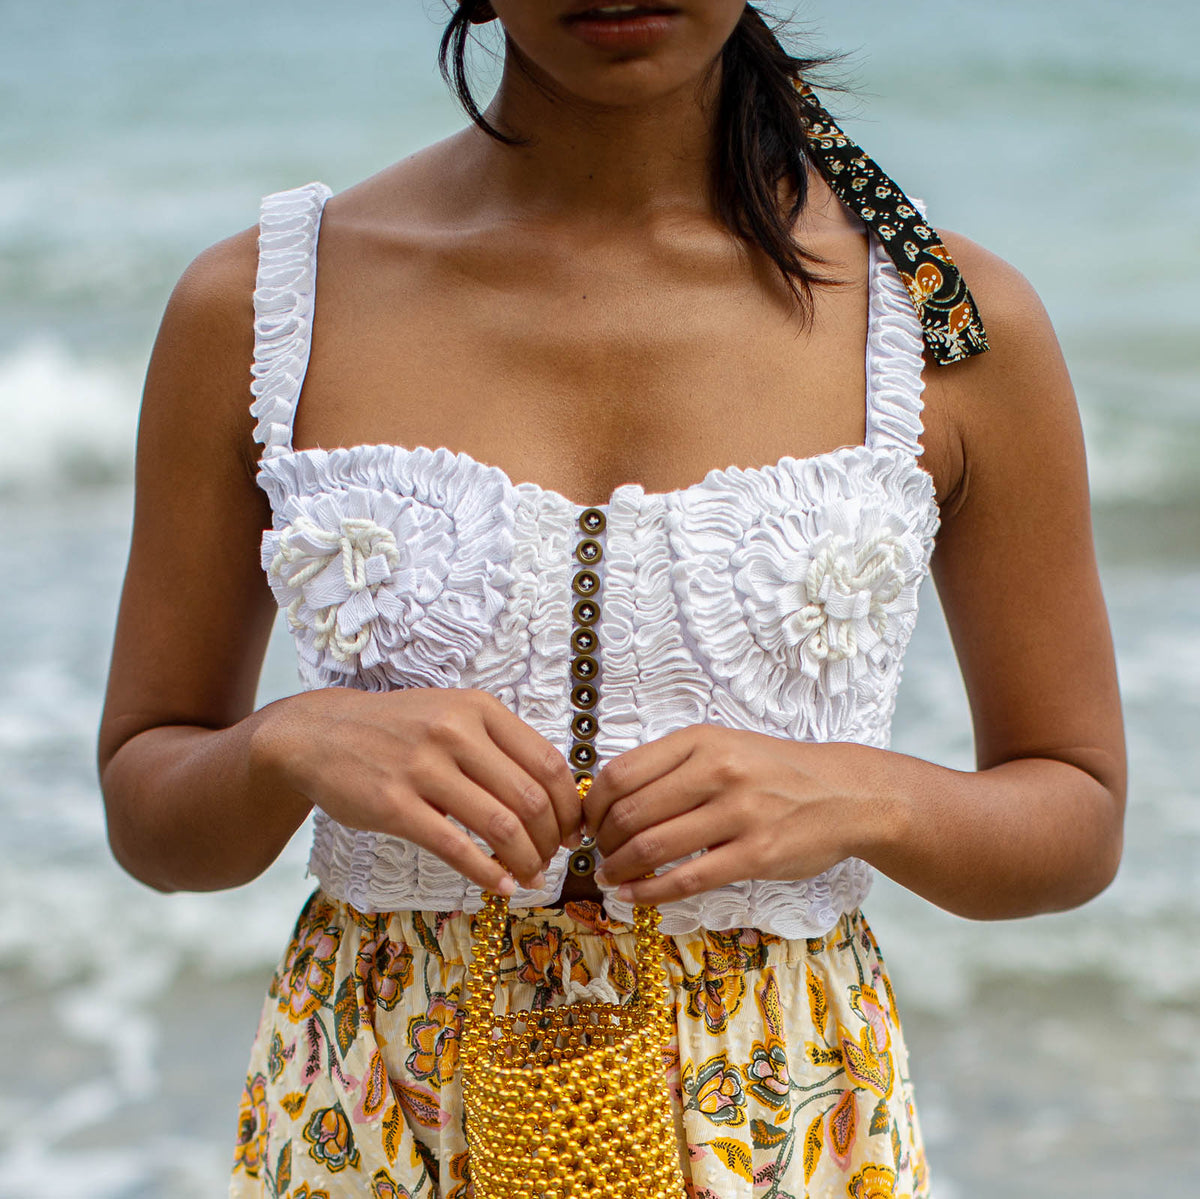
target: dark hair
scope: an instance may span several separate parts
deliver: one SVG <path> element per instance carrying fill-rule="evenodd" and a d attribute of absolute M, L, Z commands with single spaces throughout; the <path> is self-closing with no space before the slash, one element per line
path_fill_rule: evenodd
<path fill-rule="evenodd" d="M 807 320 L 811 315 L 813 285 L 835 282 L 811 270 L 825 261 L 804 249 L 790 233 L 807 200 L 808 189 L 804 150 L 808 107 L 794 82 L 840 59 L 838 55 L 794 56 L 782 47 L 777 34 L 788 30 L 789 20 L 773 17 L 773 28 L 749 2 L 713 66 L 721 63 L 722 77 L 710 174 L 712 198 L 721 221 L 738 237 L 761 248 L 776 264 Z M 473 122 L 496 140 L 512 145 L 528 145 L 529 139 L 505 134 L 491 125 L 478 109 L 467 81 L 465 55 L 473 17 L 485 21 L 491 11 L 488 0 L 459 0 L 440 42 L 438 62 L 440 72 Z M 780 182 L 786 182 L 792 201 L 781 207 L 778 197 Z M 507 47 L 519 67 L 525 67 L 520 51 L 508 40 Z"/>

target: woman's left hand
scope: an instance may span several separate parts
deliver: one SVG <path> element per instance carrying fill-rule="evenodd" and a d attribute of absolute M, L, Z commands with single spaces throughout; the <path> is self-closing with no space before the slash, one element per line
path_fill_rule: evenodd
<path fill-rule="evenodd" d="M 593 832 L 604 861 L 597 881 L 619 885 L 618 898 L 651 905 L 682 899 L 733 882 L 756 878 L 801 879 L 815 876 L 856 851 L 865 839 L 865 815 L 875 807 L 862 787 L 874 770 L 863 770 L 864 756 L 881 753 L 858 744 L 796 742 L 761 733 L 698 723 L 615 757 L 598 774 L 584 804 L 585 827 Z M 678 859 L 688 859 L 652 879 L 643 877 Z"/>

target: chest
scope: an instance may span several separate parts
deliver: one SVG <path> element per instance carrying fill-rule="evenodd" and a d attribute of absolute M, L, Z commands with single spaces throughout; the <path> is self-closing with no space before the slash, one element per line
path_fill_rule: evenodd
<path fill-rule="evenodd" d="M 498 466 L 514 481 L 532 481 L 584 503 L 598 501 L 631 480 L 660 493 L 685 487 L 716 467 L 763 465 L 787 455 L 806 457 L 863 442 L 868 293 L 866 244 L 848 242 L 836 267 L 844 286 L 817 289 L 810 318 L 738 258 L 661 241 L 569 246 L 527 238 L 374 240 L 330 226 L 322 232 L 310 361 L 294 425 L 295 448 L 380 444 L 444 446 Z"/>

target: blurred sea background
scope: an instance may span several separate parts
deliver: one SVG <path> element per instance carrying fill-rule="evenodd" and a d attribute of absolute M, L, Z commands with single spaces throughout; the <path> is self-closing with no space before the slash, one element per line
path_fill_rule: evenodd
<path fill-rule="evenodd" d="M 305 895 L 306 828 L 261 880 L 231 893 L 160 896 L 123 875 L 107 852 L 93 746 L 129 529 L 132 455 L 141 376 L 172 283 L 202 248 L 255 222 L 260 195 L 319 177 L 337 191 L 465 123 L 433 65 L 444 12 L 439 0 L 176 4 L 135 0 L 0 0 L 0 536 L 6 649 L 0 720 L 0 1193 L 6 1199 L 197 1199 L 224 1194 L 245 1063 L 266 982 Z M 959 921 L 881 879 L 867 906 L 899 990 L 938 1199 L 1194 1195 L 1200 1163 L 1200 345 L 1197 316 L 1200 257 L 1200 8 L 1190 0 L 810 1 L 798 11 L 818 46 L 849 51 L 857 96 L 831 98 L 852 133 L 944 225 L 966 233 L 1016 264 L 1038 288 L 1058 328 L 1078 389 L 1090 455 L 1098 543 L 1119 654 L 1133 768 L 1126 855 L 1116 884 L 1080 911 L 994 925 Z M 908 660 L 893 745 L 959 768 L 972 765 L 970 728 L 958 670 L 931 591 Z M 277 634 L 262 677 L 263 702 L 296 689 L 290 646 Z M 483 106 L 495 65 L 477 54 L 476 91 Z"/>

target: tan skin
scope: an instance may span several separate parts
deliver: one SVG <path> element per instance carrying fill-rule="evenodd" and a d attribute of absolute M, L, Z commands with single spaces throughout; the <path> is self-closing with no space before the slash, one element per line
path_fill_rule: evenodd
<path fill-rule="evenodd" d="M 276 608 L 259 563 L 259 540 L 272 515 L 253 477 L 258 454 L 246 409 L 256 248 L 253 228 L 213 247 L 193 262 L 171 297 L 149 368 L 139 434 L 135 525 L 99 744 L 112 850 L 129 872 L 160 890 L 227 888 L 258 876 L 316 803 L 345 825 L 404 836 L 433 850 L 481 886 L 510 894 L 514 878 L 533 884 L 558 847 L 595 832 L 609 879 L 635 900 L 663 903 L 742 878 L 808 878 L 853 853 L 938 905 L 965 916 L 997 919 L 1075 906 L 1107 886 L 1119 863 L 1125 782 L 1123 734 L 1111 641 L 1093 554 L 1082 436 L 1070 382 L 1048 316 L 1018 272 L 965 238 L 943 234 L 978 299 L 993 350 L 954 367 L 926 367 L 924 465 L 934 479 L 942 517 L 933 569 L 971 701 L 979 769 L 966 773 L 859 744 L 811 744 L 709 725 L 689 726 L 607 762 L 581 810 L 562 752 L 488 695 L 468 690 L 315 690 L 254 709 L 255 686 Z M 771 262 L 733 239 L 714 216 L 705 184 L 712 87 L 701 79 L 741 12 L 741 0 L 691 0 L 669 45 L 624 58 L 580 44 L 558 22 L 567 0 L 495 0 L 494 9 L 558 103 L 508 63 L 488 116 L 499 127 L 537 132 L 533 146 L 505 148 L 471 126 L 330 199 L 322 225 L 313 349 L 295 426 L 295 448 L 381 443 L 447 446 L 583 504 L 603 502 L 622 482 L 672 492 L 725 465 L 753 467 L 863 442 L 866 236 L 817 178 L 796 234 L 846 285 L 819 288 L 807 328 Z M 494 849 L 484 853 L 444 817 L 452 813 Z M 711 851 L 649 880 L 643 876 L 697 848 Z"/>

